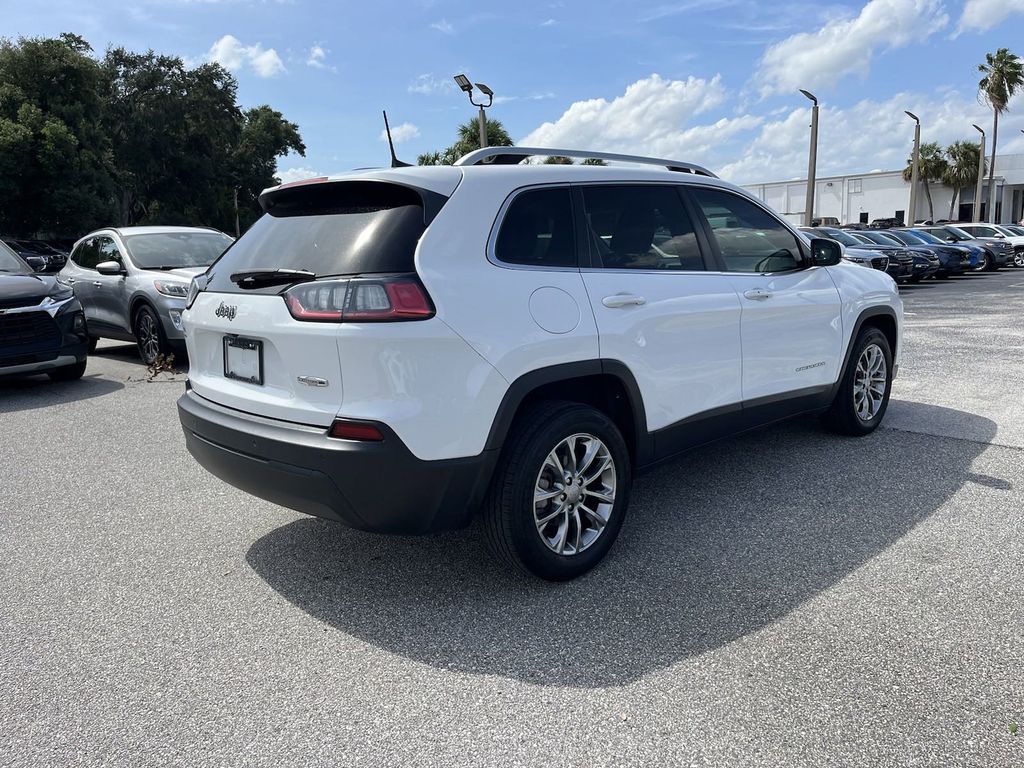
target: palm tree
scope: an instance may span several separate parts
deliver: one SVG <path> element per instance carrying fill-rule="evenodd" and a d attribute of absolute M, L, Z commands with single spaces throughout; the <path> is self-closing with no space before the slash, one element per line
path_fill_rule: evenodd
<path fill-rule="evenodd" d="M 929 182 L 940 182 L 946 170 L 947 163 L 943 155 L 943 150 L 937 142 L 928 142 L 919 147 L 919 178 L 923 181 L 925 193 L 929 209 L 929 219 L 934 220 L 933 200 L 931 196 Z M 908 164 L 903 173 L 904 180 L 909 182 L 912 178 L 913 162 L 913 155 L 908 160 Z M 910 211 L 907 218 L 912 222 L 917 212 Z"/>
<path fill-rule="evenodd" d="M 548 156 L 543 163 L 547 164 L 570 165 L 574 164 L 573 161 L 570 157 L 562 156 Z"/>
<path fill-rule="evenodd" d="M 456 142 L 441 152 L 431 152 L 420 155 L 417 160 L 419 165 L 450 165 L 466 154 L 480 148 L 478 119 L 474 118 L 458 126 Z M 513 146 L 513 141 L 500 121 L 486 118 L 485 122 L 488 146 Z"/>
<path fill-rule="evenodd" d="M 1017 90 L 1024 85 L 1024 63 L 1006 48 L 999 48 L 995 54 L 986 53 L 986 62 L 977 66 L 979 71 L 985 75 L 979 82 L 979 97 L 993 109 L 992 152 L 989 167 L 989 198 L 990 219 L 995 222 L 995 181 L 994 176 L 999 115 L 1006 110 L 1010 100 Z"/>
<path fill-rule="evenodd" d="M 945 153 L 948 160 L 946 170 L 941 179 L 942 183 L 953 188 L 948 220 L 955 220 L 954 213 L 958 197 L 963 187 L 967 187 L 975 184 L 978 178 L 979 156 L 981 148 L 979 143 L 961 140 L 954 142 L 946 148 Z M 977 206 L 981 201 L 976 201 Z"/>

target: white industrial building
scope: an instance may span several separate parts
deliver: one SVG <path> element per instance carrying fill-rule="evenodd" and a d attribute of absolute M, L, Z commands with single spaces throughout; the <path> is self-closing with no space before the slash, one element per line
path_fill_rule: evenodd
<path fill-rule="evenodd" d="M 908 217 L 911 185 L 903 180 L 902 170 L 873 172 L 841 176 L 817 178 L 815 186 L 814 218 L 835 217 L 842 224 L 862 222 L 868 223 L 876 219 L 893 218 L 905 221 L 938 220 L 942 219 L 968 221 L 973 220 L 975 185 L 961 189 L 951 215 L 950 208 L 954 190 L 939 183 L 929 184 L 933 208 L 930 212 L 923 184 L 919 187 L 916 216 Z M 987 175 L 984 184 L 982 199 L 982 220 L 1003 223 L 1019 222 L 1024 216 L 1024 154 L 996 155 L 996 209 L 994 218 L 989 217 Z M 802 224 L 806 202 L 807 180 L 803 179 L 748 185 L 744 187 L 793 222 Z"/>

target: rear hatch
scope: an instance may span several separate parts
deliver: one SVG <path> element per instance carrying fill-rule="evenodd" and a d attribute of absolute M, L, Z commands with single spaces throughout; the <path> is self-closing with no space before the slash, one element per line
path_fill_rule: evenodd
<path fill-rule="evenodd" d="M 340 324 L 355 319 L 388 320 L 389 313 L 332 312 L 335 304 L 355 307 L 354 286 L 364 287 L 360 306 L 376 307 L 375 298 L 395 306 L 408 296 L 403 285 L 396 293 L 388 281 L 417 281 L 413 256 L 427 225 L 454 190 L 462 176 L 456 168 L 381 172 L 369 177 L 301 183 L 268 190 L 259 199 L 266 213 L 195 282 L 201 290 L 184 316 L 190 362 L 189 378 L 195 393 L 214 402 L 257 415 L 304 424 L 329 426 L 342 405 L 346 355 Z"/>

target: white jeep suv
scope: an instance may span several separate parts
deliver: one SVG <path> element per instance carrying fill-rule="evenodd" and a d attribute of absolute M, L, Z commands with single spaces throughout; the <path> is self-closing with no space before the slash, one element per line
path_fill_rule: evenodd
<path fill-rule="evenodd" d="M 381 169 L 282 185 L 260 195 L 265 215 L 206 272 L 193 280 L 183 320 L 191 368 L 179 411 L 188 449 L 206 469 L 242 490 L 300 511 L 384 533 L 426 533 L 463 526 L 479 511 L 491 546 L 500 558 L 547 580 L 571 579 L 593 567 L 610 549 L 626 517 L 632 476 L 639 470 L 708 441 L 798 414 L 819 413 L 831 429 L 856 436 L 872 432 L 884 416 L 900 353 L 902 306 L 894 281 L 882 272 L 841 262 L 842 245 L 822 238 L 809 240 L 742 189 L 688 163 L 588 152 L 499 147 L 472 152 L 454 166 Z M 602 157 L 612 165 L 540 165 L 520 162 L 532 155 Z"/>

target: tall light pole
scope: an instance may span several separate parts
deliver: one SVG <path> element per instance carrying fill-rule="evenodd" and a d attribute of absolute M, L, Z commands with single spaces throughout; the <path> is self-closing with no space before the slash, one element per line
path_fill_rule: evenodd
<path fill-rule="evenodd" d="M 453 77 L 459 88 L 467 94 L 471 104 L 478 107 L 478 122 L 480 147 L 484 148 L 488 146 L 486 124 L 485 108 L 489 108 L 493 102 L 493 92 L 487 85 L 480 83 L 476 83 L 476 87 L 488 98 L 486 104 L 475 102 L 473 98 L 473 85 L 468 78 L 463 74 L 459 74 Z"/>
<path fill-rule="evenodd" d="M 919 118 L 914 114 L 908 111 L 904 112 L 915 121 L 915 131 L 912 161 L 912 167 L 911 184 L 909 208 L 907 225 L 912 226 L 915 222 L 916 215 L 917 193 L 919 169 L 920 131 L 921 127 Z"/>
<path fill-rule="evenodd" d="M 972 125 L 981 135 L 981 140 L 979 150 L 979 158 L 978 173 L 975 196 L 976 198 L 972 220 L 976 223 L 981 221 L 981 211 L 985 161 L 986 137 L 984 130 L 976 124 Z"/>
<path fill-rule="evenodd" d="M 809 157 L 807 188 L 806 195 L 804 225 L 808 227 L 812 226 L 816 180 L 816 163 L 819 108 L 817 98 L 807 90 L 800 89 L 800 93 L 813 102 L 811 115 Z"/>

